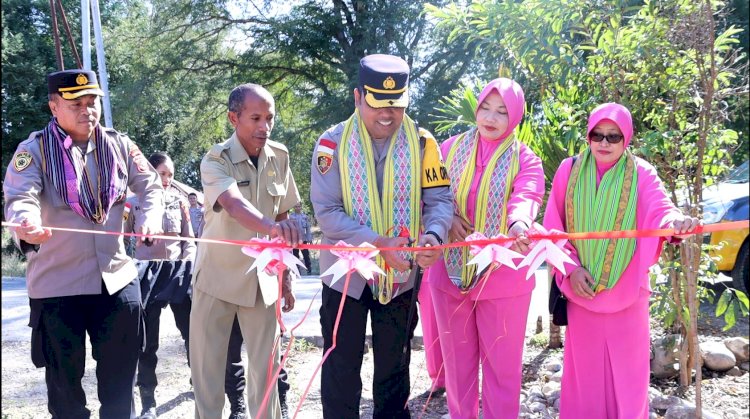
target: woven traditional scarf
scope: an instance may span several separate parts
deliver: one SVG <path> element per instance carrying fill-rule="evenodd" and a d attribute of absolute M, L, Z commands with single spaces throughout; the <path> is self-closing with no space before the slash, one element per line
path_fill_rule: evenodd
<path fill-rule="evenodd" d="M 507 204 L 512 188 L 513 181 L 519 170 L 519 146 L 515 136 L 511 135 L 503 141 L 495 151 L 483 173 L 478 189 L 474 225 L 476 231 L 482 232 L 488 237 L 507 233 Z M 468 197 L 474 177 L 476 158 L 480 141 L 478 130 L 474 128 L 456 138 L 448 153 L 446 164 L 451 181 L 451 188 L 454 198 L 454 211 L 467 220 Z M 444 254 L 449 278 L 461 291 L 468 292 L 480 281 L 474 265 L 466 265 L 470 255 L 468 247 L 445 249 Z"/>
<path fill-rule="evenodd" d="M 372 141 L 357 111 L 346 121 L 338 155 L 344 207 L 346 213 L 361 224 L 367 226 L 380 235 L 388 235 L 397 236 L 401 227 L 407 227 L 412 234 L 418 232 L 420 227 L 421 175 L 421 163 L 418 127 L 406 114 L 401 126 L 391 139 L 386 158 L 383 182 L 382 195 L 378 192 L 375 162 L 372 147 Z M 377 299 L 383 304 L 387 303 L 397 294 L 399 289 L 409 278 L 410 272 L 398 272 L 392 269 L 386 270 L 384 259 L 378 255 L 377 264 L 388 273 L 385 277 L 378 275 L 368 283 Z M 407 252 L 402 252 L 403 257 L 408 257 Z"/>
<path fill-rule="evenodd" d="M 106 222 L 109 210 L 116 200 L 124 195 L 127 185 L 127 173 L 124 160 L 107 136 L 103 132 L 99 124 L 95 127 L 93 140 L 96 149 L 93 154 L 96 161 L 97 169 L 96 173 L 89 173 L 83 160 L 79 169 L 74 162 L 71 150 L 72 140 L 58 124 L 56 118 L 53 118 L 43 131 L 40 143 L 42 171 L 54 186 L 61 197 L 76 214 L 97 224 L 102 224 Z M 92 176 L 96 176 L 96 186 L 94 182 Z"/>
<path fill-rule="evenodd" d="M 626 151 L 615 165 L 603 175 L 599 187 L 596 186 L 597 174 L 596 164 L 589 148 L 579 156 L 573 166 L 566 193 L 566 222 L 568 233 L 631 230 L 636 227 L 637 187 L 637 175 L 634 158 L 630 152 Z M 635 239 L 597 239 L 595 240 L 572 240 L 572 244 L 576 247 L 581 262 L 595 280 L 594 290 L 597 292 L 614 287 L 633 256 L 636 243 Z"/>

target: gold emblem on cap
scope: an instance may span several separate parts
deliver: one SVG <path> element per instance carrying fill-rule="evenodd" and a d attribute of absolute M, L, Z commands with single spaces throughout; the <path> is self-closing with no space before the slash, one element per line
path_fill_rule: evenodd
<path fill-rule="evenodd" d="M 85 74 L 79 74 L 76 78 L 76 83 L 80 86 L 88 84 L 88 79 Z"/>
<path fill-rule="evenodd" d="M 17 172 L 19 172 L 25 169 L 30 165 L 32 161 L 32 157 L 30 153 L 25 151 L 23 151 L 16 154 L 14 160 L 14 167 Z"/>
<path fill-rule="evenodd" d="M 389 76 L 384 80 L 383 85 L 383 87 L 386 89 L 392 89 L 396 87 L 396 83 L 394 79 L 390 76 Z"/>

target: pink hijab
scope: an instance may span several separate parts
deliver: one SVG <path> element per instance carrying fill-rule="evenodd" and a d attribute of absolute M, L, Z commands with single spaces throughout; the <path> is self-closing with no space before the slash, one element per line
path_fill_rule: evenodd
<path fill-rule="evenodd" d="M 500 137 L 501 140 L 509 136 L 513 131 L 517 125 L 521 122 L 524 112 L 525 99 L 523 90 L 517 82 L 507 78 L 497 78 L 488 83 L 480 93 L 475 111 L 475 117 L 479 107 L 490 93 L 497 91 L 503 99 L 508 112 L 508 125 L 507 130 Z"/>
<path fill-rule="evenodd" d="M 588 120 L 587 138 L 596 125 L 603 120 L 609 120 L 617 124 L 624 137 L 624 147 L 627 148 L 631 140 L 633 133 L 632 117 L 630 111 L 624 106 L 617 103 L 610 102 L 599 105 L 592 111 Z"/>

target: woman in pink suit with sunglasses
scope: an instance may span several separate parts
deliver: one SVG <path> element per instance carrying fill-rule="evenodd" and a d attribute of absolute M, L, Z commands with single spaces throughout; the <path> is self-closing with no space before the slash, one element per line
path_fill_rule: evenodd
<path fill-rule="evenodd" d="M 648 418 L 649 354 L 649 268 L 657 262 L 666 238 L 650 237 L 637 239 L 597 240 L 573 240 L 567 246 L 576 265 L 566 265 L 566 275 L 556 274 L 557 284 L 567 299 L 568 323 L 565 334 L 564 365 L 560 406 L 560 418 Z M 630 110 L 619 104 L 606 102 L 593 110 L 588 121 L 587 136 L 589 147 L 578 156 L 564 160 L 555 175 L 544 218 L 545 228 L 573 232 L 661 229 L 674 229 L 675 235 L 669 240 L 677 240 L 701 224 L 697 219 L 684 216 L 670 200 L 654 167 L 627 150 L 634 132 Z"/>

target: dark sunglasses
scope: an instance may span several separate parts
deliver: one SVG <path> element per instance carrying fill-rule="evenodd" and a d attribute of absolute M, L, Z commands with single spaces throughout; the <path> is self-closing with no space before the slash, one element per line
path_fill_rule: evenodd
<path fill-rule="evenodd" d="M 598 133 L 592 133 L 589 135 L 589 139 L 594 142 L 600 142 L 605 140 L 611 144 L 616 144 L 620 142 L 624 139 L 624 136 L 619 134 L 611 134 L 605 135 Z"/>

